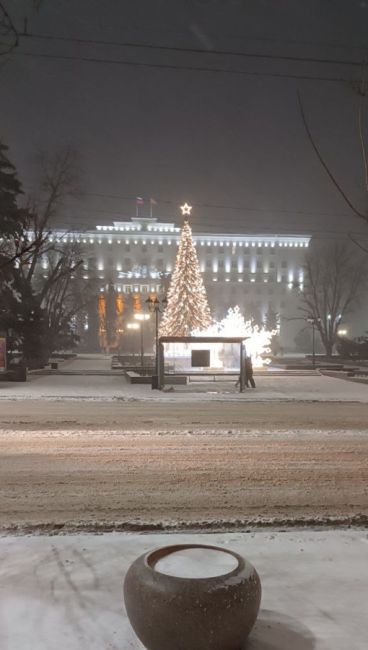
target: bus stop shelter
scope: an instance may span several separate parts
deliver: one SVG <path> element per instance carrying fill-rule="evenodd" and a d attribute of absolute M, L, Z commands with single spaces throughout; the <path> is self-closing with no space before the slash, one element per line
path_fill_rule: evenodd
<path fill-rule="evenodd" d="M 165 374 L 164 370 L 165 366 L 165 344 L 173 343 L 192 344 L 190 343 L 203 344 L 238 344 L 240 349 L 239 386 L 239 391 L 244 392 L 245 382 L 244 351 L 244 342 L 248 337 L 244 337 L 202 336 L 164 336 L 159 338 L 158 351 L 159 355 L 158 364 L 158 389 L 162 390 L 165 385 Z"/>

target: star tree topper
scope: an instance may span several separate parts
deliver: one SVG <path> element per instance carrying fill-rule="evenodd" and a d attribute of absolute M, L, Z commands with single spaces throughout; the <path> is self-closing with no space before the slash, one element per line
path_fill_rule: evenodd
<path fill-rule="evenodd" d="M 192 208 L 193 207 L 186 202 L 185 203 L 185 204 L 180 207 L 181 211 L 183 216 L 190 216 L 191 214 Z"/>

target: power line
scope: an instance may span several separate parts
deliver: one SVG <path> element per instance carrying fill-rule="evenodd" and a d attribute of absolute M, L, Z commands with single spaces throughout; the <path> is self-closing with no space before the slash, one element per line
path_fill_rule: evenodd
<path fill-rule="evenodd" d="M 21 36 L 27 39 L 43 40 L 87 45 L 97 45 L 150 50 L 169 52 L 222 56 L 257 59 L 274 60 L 280 60 L 290 62 L 296 62 L 335 65 L 353 66 L 361 67 L 367 63 L 366 61 L 354 61 L 343 59 L 333 59 L 317 57 L 308 57 L 250 52 L 212 49 L 207 49 L 188 47 L 170 46 L 132 42 L 127 42 L 93 39 L 86 39 L 74 37 L 68 37 L 37 34 L 22 34 Z"/>
<path fill-rule="evenodd" d="M 310 210 L 311 211 L 296 209 L 285 209 L 263 208 L 225 204 L 205 203 L 195 202 L 190 204 L 195 208 L 199 208 L 229 210 L 243 212 L 252 212 L 289 214 L 307 216 L 323 216 L 346 217 L 352 216 L 348 213 L 322 212 Z M 82 196 L 91 196 L 116 200 L 131 201 L 136 201 L 136 196 L 128 196 L 113 194 L 90 192 L 83 192 Z M 160 197 L 155 197 L 157 204 L 178 206 L 180 201 L 158 198 Z M 147 204 L 149 204 L 149 200 L 147 198 Z"/>
<path fill-rule="evenodd" d="M 225 34 L 221 33 L 220 37 L 226 40 L 241 40 L 271 43 L 284 43 L 291 45 L 319 47 L 328 48 L 352 50 L 363 50 L 367 51 L 368 47 L 368 43 L 359 45 L 347 44 L 349 43 L 311 41 L 302 39 L 295 39 L 275 37 L 258 37 L 251 34 L 242 34 L 242 36 L 237 36 L 233 34 Z M 146 32 L 153 33 L 179 35 L 188 37 L 188 31 L 184 31 L 169 29 L 162 29 L 143 27 L 140 24 L 139 28 L 139 32 Z M 216 39 L 220 36 L 206 31 L 205 35 L 210 39 Z M 195 35 L 194 31 L 190 30 L 190 35 Z"/>
<path fill-rule="evenodd" d="M 297 80 L 332 82 L 345 83 L 351 83 L 352 79 L 340 77 L 335 77 L 308 75 L 252 71 L 248 71 L 230 68 L 195 66 L 172 64 L 165 64 L 129 61 L 120 59 L 113 59 L 94 57 L 88 57 L 72 55 L 60 55 L 41 53 L 24 52 L 16 51 L 15 56 L 38 58 L 50 60 L 69 61 L 78 61 L 84 63 L 118 65 L 128 67 L 136 67 L 156 69 L 178 70 L 192 72 L 203 72 L 215 74 L 229 74 L 252 77 L 281 78 Z"/>
<path fill-rule="evenodd" d="M 262 224 L 258 221 L 254 222 L 247 219 L 246 225 L 248 230 L 257 227 L 257 232 L 259 235 L 261 231 L 291 233 L 295 233 L 322 234 L 330 236 L 335 234 L 339 235 L 343 235 L 345 231 L 338 232 L 335 227 L 333 230 L 325 228 L 318 228 L 305 225 L 302 228 L 299 223 L 293 222 L 281 227 L 279 226 L 276 227 Z M 193 226 L 206 229 L 206 231 L 213 230 L 219 233 L 219 227 L 224 225 L 223 217 L 215 217 L 215 219 L 211 216 L 211 223 L 206 223 L 206 218 L 202 216 L 199 217 L 191 216 L 191 222 Z M 111 213 L 105 212 L 105 218 L 102 223 L 111 225 L 111 220 L 124 221 L 129 220 L 129 216 L 119 214 L 116 220 Z M 243 229 L 244 223 L 238 221 L 226 219 L 226 229 L 239 232 L 239 226 Z M 80 226 L 85 225 L 87 228 L 96 225 L 95 221 L 92 223 L 77 219 Z M 76 219 L 81 210 L 73 211 L 73 217 L 67 217 L 66 221 L 72 221 Z M 366 232 L 354 231 L 354 235 L 368 238 L 368 229 Z M 94 211 L 84 210 L 91 213 Z M 220 223 L 214 223 L 216 221 Z"/>
<path fill-rule="evenodd" d="M 313 217 L 351 218 L 352 214 L 332 211 L 304 210 L 297 208 L 293 209 L 287 208 L 262 208 L 253 206 L 200 202 L 190 202 L 193 208 L 198 209 L 203 208 L 207 210 L 223 210 L 243 213 L 248 212 L 267 215 L 271 215 L 276 214 L 285 215 Z M 131 202 L 135 204 L 138 194 L 134 195 L 112 194 L 100 192 L 81 192 L 80 198 L 93 197 L 105 199 L 110 199 L 118 201 Z M 102 214 L 109 218 L 114 216 L 122 218 L 120 210 L 104 208 L 99 209 L 78 207 L 76 210 L 69 208 L 75 212 L 84 212 L 89 213 Z M 177 200 L 162 198 L 156 195 L 155 198 L 156 205 L 172 206 L 178 208 L 183 200 Z M 211 220 L 222 220 L 224 216 L 211 214 Z M 146 197 L 143 204 L 150 206 L 150 199 Z M 30 189 L 32 187 L 26 182 L 23 187 Z M 197 215 L 192 215 L 192 219 L 197 217 Z M 200 219 L 206 218 L 203 214 Z"/>
<path fill-rule="evenodd" d="M 272 209 L 252 208 L 250 207 L 236 208 L 230 206 L 226 207 L 221 207 L 221 209 L 243 212 L 260 213 L 266 216 L 267 215 L 279 214 L 288 215 L 314 217 L 327 217 L 348 218 L 352 215 L 330 212 L 306 211 L 294 210 Z M 121 211 L 117 210 L 89 208 L 78 208 L 76 212 L 82 212 L 90 214 L 104 215 L 108 218 L 116 217 L 117 218 L 121 217 Z M 219 215 L 211 215 L 211 219 L 223 219 L 223 216 Z M 198 205 L 194 203 L 193 207 L 198 207 Z M 215 205 L 212 209 L 217 209 Z M 205 218 L 202 214 L 201 218 Z"/>
<path fill-rule="evenodd" d="M 220 231 L 217 229 L 212 232 L 208 231 L 208 225 L 204 224 L 195 224 L 191 219 L 191 224 L 194 231 L 194 235 L 202 235 L 204 238 L 206 235 L 231 236 L 237 235 L 248 236 L 305 236 L 309 236 L 318 240 L 347 238 L 348 235 L 358 236 L 368 241 L 368 234 L 360 232 L 350 231 L 322 230 L 311 228 L 306 228 L 298 230 L 292 227 L 286 228 L 267 228 L 263 227 L 256 229 L 253 227 L 249 228 L 245 231 L 239 227 Z M 91 224 L 86 222 L 78 221 L 78 225 L 74 226 L 74 231 L 78 232 L 80 228 L 85 229 L 81 232 L 89 232 L 94 231 L 95 224 Z M 64 221 L 62 225 L 54 227 L 67 228 L 71 226 L 71 222 Z M 120 234 L 123 239 L 126 234 L 114 232 L 115 235 Z M 151 233 L 147 233 L 148 239 Z"/>

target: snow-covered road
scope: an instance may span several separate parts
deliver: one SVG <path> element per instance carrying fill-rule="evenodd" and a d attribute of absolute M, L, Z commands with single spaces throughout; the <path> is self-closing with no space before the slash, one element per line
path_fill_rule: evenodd
<path fill-rule="evenodd" d="M 147 423 L 132 430 L 122 410 L 121 426 L 87 429 L 81 428 L 29 429 L 19 428 L 0 431 L 0 527 L 19 527 L 23 530 L 46 527 L 51 530 L 59 526 L 96 530 L 117 527 L 145 527 L 186 525 L 225 526 L 229 523 L 273 520 L 284 521 L 317 520 L 331 517 L 344 521 L 354 517 L 368 516 L 368 437 L 365 431 L 298 429 L 280 431 L 263 422 L 261 427 L 247 427 L 233 423 L 240 413 L 226 414 L 231 418 L 231 427 L 200 425 L 185 427 L 179 422 L 173 428 L 166 412 L 161 414 L 161 425 Z M 218 419 L 226 417 L 220 405 L 216 405 Z M 193 407 L 187 415 L 196 416 Z M 146 419 L 153 415 L 145 410 Z"/>

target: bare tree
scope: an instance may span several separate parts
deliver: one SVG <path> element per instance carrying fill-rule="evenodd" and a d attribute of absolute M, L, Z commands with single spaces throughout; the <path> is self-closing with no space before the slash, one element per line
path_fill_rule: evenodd
<path fill-rule="evenodd" d="M 24 216 L 21 231 L 17 235 L 0 241 L 0 277 L 7 273 L 7 267 L 15 265 L 22 267 L 30 281 L 40 258 L 55 246 L 49 240 L 53 220 L 67 198 L 78 194 L 79 172 L 79 166 L 77 154 L 72 148 L 67 147 L 52 156 L 48 156 L 43 152 L 38 152 L 37 161 L 41 173 L 40 187 L 33 195 L 29 196 L 23 211 Z"/>
<path fill-rule="evenodd" d="M 29 19 L 34 13 L 38 11 L 42 3 L 42 0 L 29 0 L 29 6 L 27 9 L 26 13 L 23 17 L 22 33 L 20 32 L 15 20 L 8 9 L 6 7 L 4 2 L 0 0 L 0 56 L 9 55 L 18 47 L 21 35 L 27 35 L 27 27 Z"/>
<path fill-rule="evenodd" d="M 69 148 L 50 157 L 44 155 L 38 156 L 42 172 L 41 188 L 37 198 L 33 197 L 28 202 L 27 217 L 22 236 L 12 242 L 7 268 L 2 270 L 8 279 L 2 297 L 5 308 L 4 312 L 10 314 L 6 325 L 19 332 L 26 355 L 35 354 L 35 348 L 41 348 L 45 357 L 60 344 L 61 339 L 71 339 L 72 330 L 71 325 L 72 319 L 87 306 L 96 294 L 96 289 L 93 277 L 87 280 L 83 271 L 83 262 L 78 245 L 65 244 L 63 234 L 58 239 L 52 231 L 53 221 L 60 207 L 69 195 L 75 195 L 77 188 L 77 166 L 75 153 Z M 36 344 L 35 330 L 39 332 L 39 339 Z"/>
<path fill-rule="evenodd" d="M 35 283 L 39 285 L 38 299 L 45 315 L 47 336 L 47 346 L 49 353 L 69 342 L 73 339 L 72 322 L 76 316 L 86 310 L 96 299 L 98 290 L 96 277 L 90 274 L 86 279 L 81 252 L 78 244 L 71 244 L 63 247 L 60 252 L 56 249 L 48 251 L 47 260 L 47 267 L 48 271 L 45 275 L 39 268 Z"/>
<path fill-rule="evenodd" d="M 339 325 L 344 317 L 353 311 L 362 298 L 367 287 L 368 269 L 368 261 L 366 256 L 357 254 L 347 242 L 336 241 L 328 245 L 314 245 L 306 256 L 304 286 L 301 292 L 301 310 L 306 318 L 313 319 L 315 325 L 319 332 L 327 355 L 331 355 L 337 339 Z"/>

